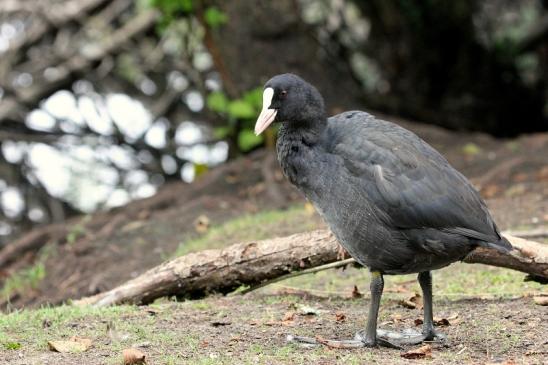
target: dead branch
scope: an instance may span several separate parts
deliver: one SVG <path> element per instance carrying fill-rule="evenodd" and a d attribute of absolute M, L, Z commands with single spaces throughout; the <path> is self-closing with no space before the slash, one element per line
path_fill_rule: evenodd
<path fill-rule="evenodd" d="M 45 245 L 49 241 L 56 237 L 62 236 L 67 232 L 63 225 L 58 224 L 56 225 L 49 225 L 43 228 L 36 229 L 27 235 L 25 235 L 11 244 L 9 244 L 0 251 L 0 269 L 4 269 L 11 263 L 29 251 L 37 251 Z"/>
<path fill-rule="evenodd" d="M 538 228 L 534 229 L 521 231 L 516 230 L 516 231 L 509 230 L 504 232 L 506 234 L 519 237 L 522 238 L 541 238 L 548 237 L 548 228 Z"/>
<path fill-rule="evenodd" d="M 308 269 L 337 261 L 338 242 L 328 230 L 318 230 L 285 237 L 256 242 L 236 244 L 221 250 L 209 250 L 189 254 L 167 262 L 146 272 L 140 276 L 110 291 L 76 301 L 75 305 L 89 305 L 104 306 L 124 303 L 145 304 L 164 296 L 199 297 L 213 292 L 228 293 L 243 285 L 256 286 L 294 272 Z M 463 260 L 467 263 L 482 263 L 519 270 L 535 277 L 548 278 L 548 247 L 536 242 L 507 235 L 505 236 L 516 248 L 507 254 L 491 249 L 478 248 Z"/>
<path fill-rule="evenodd" d="M 8 12 L 28 11 L 35 13 L 38 6 L 40 15 L 41 13 L 44 19 L 37 18 L 32 28 L 28 31 L 26 36 L 19 41 L 12 44 L 9 50 L 10 53 L 17 52 L 24 47 L 28 47 L 37 42 L 49 32 L 54 27 L 60 27 L 65 24 L 100 6 L 108 0 L 72 0 L 74 1 L 57 4 L 48 7 L 42 6 L 38 3 L 29 1 L 24 2 L 20 1 L 10 1 L 3 5 L 0 10 Z"/>

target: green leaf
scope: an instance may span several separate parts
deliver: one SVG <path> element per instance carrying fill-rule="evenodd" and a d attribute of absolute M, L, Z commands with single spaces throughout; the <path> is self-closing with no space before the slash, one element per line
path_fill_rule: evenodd
<path fill-rule="evenodd" d="M 228 112 L 231 117 L 237 119 L 250 119 L 256 117 L 256 112 L 253 105 L 241 99 L 237 99 L 229 103 L 228 108 Z"/>
<path fill-rule="evenodd" d="M 207 164 L 203 164 L 195 163 L 194 165 L 195 177 L 198 177 L 208 171 L 208 166 Z"/>
<path fill-rule="evenodd" d="M 166 30 L 178 17 L 190 14 L 193 10 L 193 0 L 149 0 L 149 5 L 159 10 L 162 14 L 161 18 L 157 23 L 155 28 L 158 34 L 163 34 Z"/>
<path fill-rule="evenodd" d="M 174 15 L 179 12 L 186 13 L 190 13 L 193 9 L 193 0 L 151 0 L 150 5 L 157 8 L 167 15 Z"/>
<path fill-rule="evenodd" d="M 467 144 L 463 146 L 462 150 L 465 155 L 471 156 L 475 156 L 481 153 L 482 152 L 481 148 L 477 145 L 473 143 L 467 143 Z"/>
<path fill-rule="evenodd" d="M 211 110 L 221 114 L 226 113 L 227 111 L 228 106 L 229 102 L 227 98 L 223 92 L 217 91 L 209 94 L 206 101 L 207 107 Z"/>
<path fill-rule="evenodd" d="M 193 9 L 193 0 L 179 0 L 179 8 L 185 12 L 191 12 Z"/>
<path fill-rule="evenodd" d="M 251 130 L 245 129 L 240 132 L 238 136 L 238 147 L 242 152 L 246 152 L 259 145 L 263 143 L 264 140 L 262 135 L 256 136 Z"/>
<path fill-rule="evenodd" d="M 8 342 L 4 344 L 4 348 L 7 350 L 17 350 L 21 348 L 23 346 L 18 342 Z"/>
<path fill-rule="evenodd" d="M 208 24 L 211 28 L 215 29 L 226 23 L 227 23 L 228 19 L 227 15 L 216 7 L 212 6 L 207 8 L 204 13 L 204 19 L 207 25 Z"/>
<path fill-rule="evenodd" d="M 244 100 L 254 107 L 257 112 L 261 111 L 262 105 L 262 99 L 263 89 L 262 87 L 258 87 L 249 91 L 244 94 L 243 99 Z"/>
<path fill-rule="evenodd" d="M 227 126 L 222 126 L 224 127 L 217 127 L 213 129 L 213 132 L 214 138 L 219 139 L 223 139 L 227 137 L 230 133 L 232 130 L 232 128 Z"/>

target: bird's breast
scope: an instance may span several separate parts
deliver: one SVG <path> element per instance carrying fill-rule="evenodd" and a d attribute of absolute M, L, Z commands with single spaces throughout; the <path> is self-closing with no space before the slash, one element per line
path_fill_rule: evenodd
<path fill-rule="evenodd" d="M 313 176 L 313 172 L 311 166 L 315 164 L 313 155 L 310 151 L 311 148 L 298 141 L 293 140 L 289 140 L 284 143 L 279 143 L 277 146 L 278 159 L 283 172 L 290 182 L 300 188 L 304 188 L 308 186 Z"/>

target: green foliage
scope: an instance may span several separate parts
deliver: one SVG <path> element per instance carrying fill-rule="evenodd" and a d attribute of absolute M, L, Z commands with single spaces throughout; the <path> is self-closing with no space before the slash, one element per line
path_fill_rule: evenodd
<path fill-rule="evenodd" d="M 209 109 L 227 118 L 230 125 L 219 127 L 214 129 L 214 136 L 217 138 L 227 138 L 233 135 L 237 140 L 238 148 L 243 152 L 247 152 L 265 142 L 263 136 L 256 136 L 253 132 L 253 127 L 255 119 L 258 115 L 262 106 L 262 94 L 263 90 L 259 87 L 244 93 L 241 98 L 231 100 L 222 92 L 218 91 L 210 93 L 206 100 L 206 104 Z M 235 134 L 236 121 L 240 122 L 241 129 L 236 137 Z"/>
<path fill-rule="evenodd" d="M 239 133 L 238 138 L 238 146 L 241 151 L 247 152 L 263 143 L 264 139 L 262 135 L 257 136 L 254 132 L 248 129 L 244 129 Z"/>
<path fill-rule="evenodd" d="M 208 171 L 208 165 L 206 164 L 195 163 L 194 166 L 195 177 L 200 177 L 198 176 L 202 175 Z"/>
<path fill-rule="evenodd" d="M 232 118 L 237 119 L 251 119 L 257 115 L 255 110 L 251 104 L 242 99 L 238 99 L 229 103 L 228 108 L 228 113 Z"/>
<path fill-rule="evenodd" d="M 228 99 L 224 93 L 220 91 L 216 91 L 209 94 L 206 101 L 206 104 L 209 109 L 220 114 L 226 113 L 229 103 Z"/>
<path fill-rule="evenodd" d="M 470 156 L 474 156 L 478 155 L 482 152 L 481 148 L 477 145 L 473 143 L 467 143 L 467 144 L 463 146 L 462 150 L 465 155 Z"/>
<path fill-rule="evenodd" d="M 66 239 L 67 243 L 71 245 L 73 244 L 80 238 L 86 234 L 86 229 L 85 224 L 90 221 L 91 217 L 91 215 L 86 215 L 79 223 L 72 226 L 70 230 L 67 234 Z"/>
<path fill-rule="evenodd" d="M 174 16 L 181 13 L 188 13 L 192 12 L 193 8 L 193 0 L 150 0 L 150 5 L 159 9 L 164 15 Z"/>
<path fill-rule="evenodd" d="M 260 111 L 262 107 L 262 99 L 263 89 L 262 87 L 258 87 L 247 92 L 243 95 L 243 100 L 244 100 L 251 105 L 258 111 Z"/>
<path fill-rule="evenodd" d="M 228 137 L 232 129 L 231 127 L 227 126 L 222 126 L 224 127 L 220 127 L 214 128 L 213 133 L 215 138 L 219 139 L 223 139 Z"/>
<path fill-rule="evenodd" d="M 194 4 L 193 0 L 150 0 L 149 5 L 158 9 L 163 14 L 157 25 L 157 32 L 161 33 L 179 16 L 188 14 L 192 12 L 194 8 Z"/>
<path fill-rule="evenodd" d="M 34 265 L 16 272 L 5 280 L 4 285 L 0 291 L 1 297 L 8 299 L 14 295 L 15 293 L 30 289 L 34 289 L 38 287 L 39 283 L 44 279 L 46 272 L 44 263 L 40 261 Z"/>
<path fill-rule="evenodd" d="M 3 344 L 3 347 L 7 350 L 17 350 L 21 348 L 23 346 L 18 342 L 7 342 Z"/>
<path fill-rule="evenodd" d="M 207 25 L 208 24 L 211 28 L 215 29 L 219 27 L 224 24 L 226 24 L 228 20 L 228 16 L 223 12 L 216 7 L 212 6 L 206 9 L 204 15 L 204 19 Z"/>

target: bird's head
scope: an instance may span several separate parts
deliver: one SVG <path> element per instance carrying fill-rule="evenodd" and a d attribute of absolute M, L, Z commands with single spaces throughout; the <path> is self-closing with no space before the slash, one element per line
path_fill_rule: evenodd
<path fill-rule="evenodd" d="M 300 124 L 304 125 L 325 120 L 325 109 L 323 99 L 316 88 L 298 76 L 289 73 L 275 76 L 265 84 L 263 94 L 263 101 L 262 110 L 257 120 L 255 127 L 255 134 L 259 135 L 265 130 L 274 122 L 279 122 L 290 123 L 296 125 Z"/>

